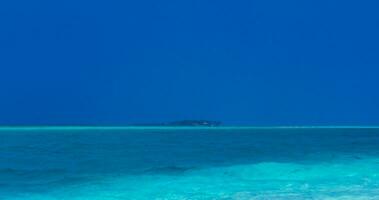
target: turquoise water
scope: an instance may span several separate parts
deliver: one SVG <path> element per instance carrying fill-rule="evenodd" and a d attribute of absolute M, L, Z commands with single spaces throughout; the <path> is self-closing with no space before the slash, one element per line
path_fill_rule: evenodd
<path fill-rule="evenodd" d="M 256 129 L 252 128 L 240 129 L 236 128 L 226 129 L 101 129 L 37 129 L 1 129 L 0 134 L 0 199 L 10 200 L 29 199 L 42 200 L 65 199 L 81 200 L 86 199 L 118 199 L 157 199 L 161 200 L 208 199 L 234 199 L 238 200 L 263 199 L 294 199 L 379 199 L 379 128 L 308 128 Z"/>

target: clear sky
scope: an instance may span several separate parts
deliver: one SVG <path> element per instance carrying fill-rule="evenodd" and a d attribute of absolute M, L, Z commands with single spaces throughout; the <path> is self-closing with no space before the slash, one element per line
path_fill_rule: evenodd
<path fill-rule="evenodd" d="M 204 119 L 221 120 L 228 124 L 275 125 L 378 125 L 379 119 L 379 1 L 375 0 L 258 0 L 158 0 L 119 1 L 77 0 L 54 1 L 48 0 L 0 0 L 0 125 L 35 124 L 63 125 L 69 124 L 104 125 L 167 121 L 181 119 Z"/>

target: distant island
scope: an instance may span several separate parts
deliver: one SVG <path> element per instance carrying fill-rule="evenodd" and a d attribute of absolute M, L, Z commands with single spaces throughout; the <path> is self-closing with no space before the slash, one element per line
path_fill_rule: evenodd
<path fill-rule="evenodd" d="M 180 126 L 184 126 L 207 127 L 214 127 L 221 126 L 222 124 L 222 122 L 218 121 L 200 120 L 180 120 L 182 121 L 177 121 L 162 123 L 157 123 L 139 124 L 131 124 L 134 126 L 167 126 L 171 127 Z"/>

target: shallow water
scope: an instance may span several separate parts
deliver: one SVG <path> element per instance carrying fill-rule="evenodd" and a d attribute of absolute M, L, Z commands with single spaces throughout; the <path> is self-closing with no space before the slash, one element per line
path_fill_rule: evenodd
<path fill-rule="evenodd" d="M 260 199 L 379 199 L 379 129 L 329 129 L 209 129 L 127 130 L 6 130 L 0 131 L 0 199 L 12 200 L 21 199 L 51 200 L 56 199 L 111 199 L 168 199 Z"/>

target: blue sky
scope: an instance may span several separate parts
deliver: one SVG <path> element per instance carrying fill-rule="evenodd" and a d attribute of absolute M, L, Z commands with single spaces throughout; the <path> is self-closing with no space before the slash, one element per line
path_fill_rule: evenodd
<path fill-rule="evenodd" d="M 274 125 L 379 125 L 379 56 L 379 2 L 372 0 L 361 1 L 339 0 L 290 0 L 286 1 L 274 0 L 255 1 L 251 0 L 228 1 L 224 0 L 213 1 L 209 0 L 185 1 L 164 0 L 160 1 L 145 0 L 137 1 L 72 1 L 37 1 L 15 0 L 0 2 L 0 125 L 46 124 L 55 125 L 73 124 L 100 125 L 116 125 L 141 122 L 156 122 L 183 119 L 209 119 L 220 120 L 229 124 Z"/>

